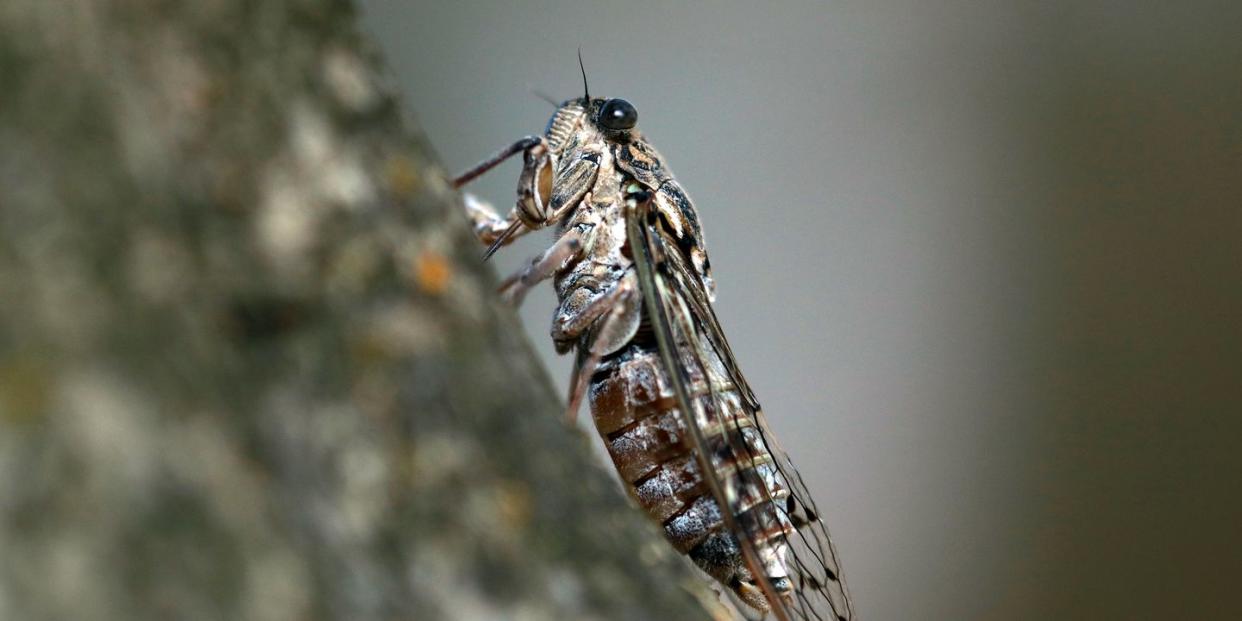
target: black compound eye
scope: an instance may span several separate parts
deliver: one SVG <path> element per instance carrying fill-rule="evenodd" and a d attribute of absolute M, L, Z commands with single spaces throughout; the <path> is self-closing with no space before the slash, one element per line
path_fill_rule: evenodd
<path fill-rule="evenodd" d="M 600 112 L 600 124 L 607 129 L 616 130 L 627 130 L 633 128 L 637 121 L 637 112 L 633 105 L 624 99 L 614 98 L 605 102 Z"/>

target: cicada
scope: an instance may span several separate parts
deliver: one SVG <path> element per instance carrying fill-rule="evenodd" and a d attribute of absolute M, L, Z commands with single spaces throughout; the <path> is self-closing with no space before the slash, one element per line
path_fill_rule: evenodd
<path fill-rule="evenodd" d="M 621 98 L 591 98 L 583 72 L 584 96 L 560 102 L 543 133 L 519 140 L 454 179 L 458 188 L 512 156 L 523 156 L 515 206 L 503 217 L 469 194 L 464 202 L 478 238 L 489 247 L 485 256 L 527 232 L 554 227 L 557 240 L 530 264 L 503 282 L 500 292 L 517 303 L 536 284 L 551 278 L 559 299 L 550 332 L 559 353 L 576 353 L 568 405 L 571 421 L 584 396 L 619 474 L 636 501 L 663 528 L 669 543 L 758 614 L 779 619 L 855 619 L 838 558 L 821 515 L 801 476 L 775 440 L 760 405 L 737 364 L 713 308 L 714 286 L 697 210 L 660 155 L 637 129 L 636 107 Z"/>

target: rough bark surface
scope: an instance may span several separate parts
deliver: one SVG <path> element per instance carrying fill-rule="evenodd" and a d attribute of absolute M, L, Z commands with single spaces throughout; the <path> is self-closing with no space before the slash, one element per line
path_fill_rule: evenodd
<path fill-rule="evenodd" d="M 215 1 L 7 0 L 0 5 L 0 619 L 302 619 L 703 619 L 702 582 L 628 503 L 587 448 L 589 439 L 560 423 L 560 404 L 509 309 L 500 307 L 457 202 L 424 139 L 403 120 L 347 2 L 328 0 Z"/>

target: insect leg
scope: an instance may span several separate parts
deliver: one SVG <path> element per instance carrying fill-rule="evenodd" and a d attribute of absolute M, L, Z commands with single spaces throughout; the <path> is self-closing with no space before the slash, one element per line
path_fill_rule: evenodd
<path fill-rule="evenodd" d="M 524 234 L 530 230 L 519 226 L 520 222 L 516 214 L 516 210 L 512 210 L 506 217 L 499 216 L 491 205 L 468 192 L 463 194 L 463 200 L 467 214 L 471 221 L 474 233 L 484 245 L 492 246 L 502 239 L 506 243 Z"/>
<path fill-rule="evenodd" d="M 495 154 L 467 170 L 452 180 L 452 184 L 455 189 L 459 188 L 498 165 L 510 157 L 529 149 L 544 142 L 544 138 L 539 136 L 527 136 L 502 149 Z"/>
<path fill-rule="evenodd" d="M 552 276 L 571 262 L 581 256 L 584 245 L 582 232 L 575 228 L 567 231 L 549 248 L 541 255 L 532 260 L 527 267 L 510 276 L 502 282 L 498 291 L 514 305 L 520 305 L 527 291 L 534 286 Z"/>
<path fill-rule="evenodd" d="M 571 424 L 575 421 L 580 404 L 590 380 L 603 356 L 615 350 L 630 339 L 641 318 L 641 305 L 635 303 L 634 284 L 632 278 L 623 278 L 611 292 L 595 301 L 601 306 L 607 309 L 598 328 L 594 333 L 586 346 L 586 355 L 578 357 L 582 364 L 577 365 L 574 376 L 571 380 L 571 390 L 567 404 L 566 418 Z"/>

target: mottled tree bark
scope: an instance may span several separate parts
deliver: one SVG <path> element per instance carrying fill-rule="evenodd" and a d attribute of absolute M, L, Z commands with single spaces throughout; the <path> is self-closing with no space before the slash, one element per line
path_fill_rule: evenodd
<path fill-rule="evenodd" d="M 560 405 L 509 309 L 500 307 L 458 204 L 424 139 L 404 121 L 347 3 L 333 0 L 196 1 L 6 0 L 0 7 L 0 619 L 351 619 L 701 619 L 703 584 L 631 506 L 588 450 L 588 439 L 559 421 Z"/>

